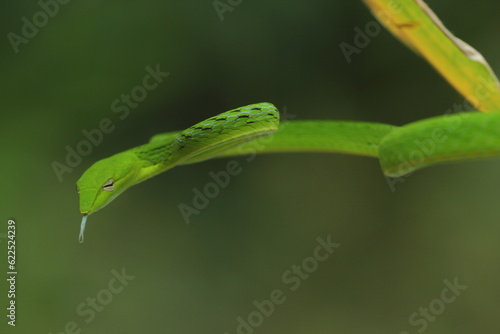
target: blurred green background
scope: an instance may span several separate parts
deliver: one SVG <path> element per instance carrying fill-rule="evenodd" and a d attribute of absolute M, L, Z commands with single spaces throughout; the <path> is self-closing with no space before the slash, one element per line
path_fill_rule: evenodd
<path fill-rule="evenodd" d="M 0 286 L 3 333 L 192 333 L 237 333 L 239 317 L 258 325 L 240 333 L 499 333 L 500 258 L 498 193 L 500 188 L 499 160 L 439 166 L 421 170 L 390 188 L 375 159 L 341 155 L 295 154 L 260 156 L 250 163 L 238 157 L 242 171 L 187 225 L 177 207 L 182 203 L 191 204 L 194 188 L 201 189 L 211 180 L 209 173 L 224 170 L 228 160 L 215 160 L 174 169 L 129 190 L 112 204 L 89 218 L 85 244 L 77 243 L 80 220 L 75 182 L 94 161 L 146 142 L 153 134 L 181 129 L 231 108 L 267 100 L 301 119 L 333 119 L 383 122 L 398 125 L 441 114 L 463 100 L 432 68 L 383 29 L 348 64 L 339 46 L 342 42 L 354 44 L 355 27 L 363 28 L 374 19 L 361 1 L 243 1 L 219 17 L 212 1 L 88 1 L 59 4 L 59 12 L 15 53 L 7 34 L 22 34 L 23 16 L 31 20 L 42 9 L 36 1 L 3 2 L 0 22 L 3 38 L 0 60 L 2 70 L 0 135 L 2 188 L 0 237 L 2 276 L 6 277 L 7 220 L 14 219 L 17 224 L 17 327 L 7 326 L 7 290 L 5 278 Z M 498 41 L 500 1 L 427 1 L 452 31 L 481 51 L 494 69 L 500 70 L 500 49 Z M 81 131 L 96 129 L 103 118 L 109 118 L 115 127 L 71 172 L 64 173 L 60 183 L 52 167 L 54 161 L 65 164 L 66 147 L 75 148 L 85 137 Z M 156 67 L 171 74 L 122 120 L 112 110 L 111 103 L 142 83 L 147 66 Z M 281 276 L 314 254 L 317 237 L 342 244 L 293 291 Z M 282 290 L 286 300 L 260 321 L 253 302 L 267 300 L 274 289 Z M 439 302 L 446 281 L 455 281 L 468 287 L 451 303 Z M 114 271 L 136 277 L 118 293 L 109 293 Z M 92 320 L 88 298 L 98 299 Z M 427 318 L 419 313 L 430 307 Z"/>

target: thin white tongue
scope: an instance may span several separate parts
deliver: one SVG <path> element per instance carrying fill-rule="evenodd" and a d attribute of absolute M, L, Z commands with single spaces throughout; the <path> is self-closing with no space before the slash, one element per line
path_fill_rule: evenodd
<path fill-rule="evenodd" d="M 84 214 L 82 220 L 80 230 L 79 238 L 79 242 L 82 243 L 84 242 L 84 233 L 86 225 L 86 221 L 87 221 L 88 214 Z"/>

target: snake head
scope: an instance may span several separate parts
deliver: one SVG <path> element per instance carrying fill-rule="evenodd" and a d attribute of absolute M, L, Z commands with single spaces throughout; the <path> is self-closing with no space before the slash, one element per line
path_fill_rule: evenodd
<path fill-rule="evenodd" d="M 135 183 L 135 178 L 138 170 L 135 156 L 129 152 L 123 152 L 97 162 L 87 169 L 77 182 L 77 188 L 80 198 L 80 212 L 85 215 L 88 215 L 99 210 L 108 204 L 117 197 L 124 191 Z"/>

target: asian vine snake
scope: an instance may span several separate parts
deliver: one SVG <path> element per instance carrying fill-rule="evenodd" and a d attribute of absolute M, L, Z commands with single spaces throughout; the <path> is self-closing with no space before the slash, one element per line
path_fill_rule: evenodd
<path fill-rule="evenodd" d="M 103 207 L 127 189 L 132 186 L 178 165 L 189 164 L 212 158 L 261 153 L 294 152 L 333 152 L 378 157 L 384 174 L 391 177 L 398 177 L 433 164 L 495 156 L 500 156 L 500 112 L 477 113 L 472 112 L 441 116 L 419 121 L 400 127 L 377 123 L 334 121 L 293 121 L 280 123 L 278 110 L 271 103 L 259 103 L 231 110 L 203 121 L 181 132 L 174 132 L 157 135 L 146 144 L 117 154 L 97 162 L 88 169 L 76 183 L 80 196 L 80 210 L 83 216 L 79 238 L 82 243 L 87 216 Z M 478 52 L 451 34 L 422 0 L 406 0 L 395 6 L 390 0 L 364 0 L 373 12 L 391 32 L 424 57 L 460 92 L 482 111 L 497 110 L 500 102 L 500 86 L 490 67 Z"/>
<path fill-rule="evenodd" d="M 178 165 L 189 164 L 212 158 L 258 153 L 295 152 L 334 152 L 376 157 L 380 159 L 382 169 L 387 176 L 398 177 L 423 167 L 440 163 L 500 155 L 500 112 L 481 113 L 472 112 L 441 116 L 416 122 L 400 127 L 377 123 L 338 121 L 291 121 L 280 123 L 278 109 L 270 103 L 258 103 L 231 110 L 198 123 L 181 132 L 172 132 L 154 136 L 149 143 L 133 148 L 97 162 L 85 171 L 77 183 L 80 200 L 80 210 L 83 215 L 80 237 L 82 243 L 87 216 L 102 208 L 130 187 Z"/>

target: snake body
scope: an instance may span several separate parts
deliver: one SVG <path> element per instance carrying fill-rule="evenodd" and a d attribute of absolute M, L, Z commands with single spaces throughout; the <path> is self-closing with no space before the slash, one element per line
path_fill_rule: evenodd
<path fill-rule="evenodd" d="M 316 121 L 289 121 L 280 123 L 279 110 L 271 103 L 258 103 L 231 110 L 196 124 L 180 132 L 170 132 L 154 136 L 148 143 L 125 151 L 99 161 L 86 170 L 76 184 L 80 197 L 80 211 L 83 215 L 80 237 L 82 242 L 87 217 L 105 206 L 130 187 L 179 165 L 194 163 L 208 159 L 260 153 L 301 152 L 323 152 L 352 154 L 379 158 L 383 172 L 388 176 L 401 176 L 423 167 L 439 163 L 472 159 L 483 157 L 500 156 L 500 112 L 483 113 L 471 112 L 436 117 L 399 127 L 380 123 L 320 120 Z"/>

